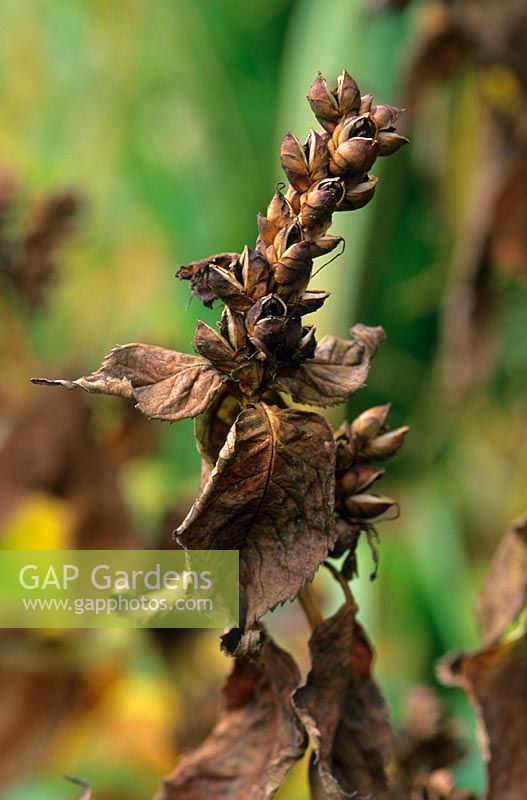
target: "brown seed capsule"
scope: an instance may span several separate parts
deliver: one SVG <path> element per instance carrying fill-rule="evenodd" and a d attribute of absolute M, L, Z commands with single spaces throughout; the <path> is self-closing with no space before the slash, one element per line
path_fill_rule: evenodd
<path fill-rule="evenodd" d="M 257 244 L 257 248 L 260 253 L 265 250 L 265 246 L 271 245 L 277 234 L 282 228 L 286 227 L 293 221 L 290 206 L 285 197 L 281 192 L 277 191 L 273 197 L 267 208 L 266 215 L 258 214 L 257 219 L 259 236 Z"/>
<path fill-rule="evenodd" d="M 285 319 L 287 314 L 287 307 L 283 300 L 275 294 L 268 294 L 260 299 L 252 305 L 246 315 L 246 324 L 247 330 L 250 335 L 255 335 L 256 328 L 256 324 L 264 319 L 273 318 L 280 318 Z"/>
<path fill-rule="evenodd" d="M 280 155 L 282 167 L 289 181 L 294 188 L 300 192 L 306 191 L 309 187 L 311 183 L 308 165 L 305 152 L 298 140 L 290 130 L 284 138 L 281 146 Z"/>
<path fill-rule="evenodd" d="M 222 371 L 229 372 L 234 368 L 236 353 L 227 341 L 222 337 L 220 333 L 201 321 L 198 321 L 194 338 L 194 346 L 197 351 Z"/>
<path fill-rule="evenodd" d="M 384 475 L 385 471 L 384 469 L 366 465 L 356 465 L 340 476 L 337 481 L 337 488 L 340 495 L 345 498 L 357 493 L 361 493 L 372 485 L 377 480 Z"/>
<path fill-rule="evenodd" d="M 390 404 L 386 404 L 370 408 L 363 412 L 351 422 L 351 434 L 363 441 L 369 441 L 375 437 L 378 436 L 384 424 L 390 409 Z"/>
<path fill-rule="evenodd" d="M 368 114 L 360 116 L 356 116 L 342 122 L 335 130 L 332 137 L 333 144 L 337 147 L 350 139 L 360 137 L 365 138 L 374 139 L 377 132 L 376 126 L 371 116 Z"/>
<path fill-rule="evenodd" d="M 261 385 L 264 375 L 265 368 L 263 362 L 257 359 L 253 358 L 251 360 L 243 361 L 232 371 L 232 377 L 237 381 L 242 392 L 248 396 L 255 394 Z"/>
<path fill-rule="evenodd" d="M 211 265 L 209 272 L 209 286 L 222 301 L 230 308 L 234 311 L 243 312 L 249 309 L 252 304 L 251 298 L 246 295 L 243 290 L 243 286 L 239 283 L 231 272 L 219 266 Z"/>
<path fill-rule="evenodd" d="M 359 110 L 361 99 L 360 91 L 358 85 L 345 69 L 337 79 L 337 87 L 336 91 L 337 97 L 337 101 L 340 113 L 343 116 Z"/>
<path fill-rule="evenodd" d="M 288 249 L 302 241 L 303 237 L 303 232 L 301 227 L 297 222 L 293 222 L 288 226 L 279 231 L 273 243 L 278 260 L 282 257 Z"/>
<path fill-rule="evenodd" d="M 343 200 L 336 210 L 338 211 L 355 210 L 363 207 L 373 198 L 379 179 L 373 176 L 366 176 L 366 179 L 355 179 L 350 187 L 346 189 L 346 192 Z"/>
<path fill-rule="evenodd" d="M 271 272 L 270 267 L 266 259 L 255 250 L 245 247 L 240 258 L 242 269 L 243 288 L 245 293 L 253 300 L 257 300 L 268 293 L 268 285 L 271 279 Z"/>
<path fill-rule="evenodd" d="M 311 129 L 307 138 L 303 148 L 307 159 L 310 181 L 310 185 L 323 179 L 328 176 L 329 162 L 329 155 L 326 140 L 323 136 Z"/>
<path fill-rule="evenodd" d="M 361 97 L 359 110 L 359 114 L 362 115 L 367 113 L 371 111 L 374 98 L 372 94 L 366 94 Z"/>
<path fill-rule="evenodd" d="M 387 510 L 396 505 L 396 500 L 390 497 L 367 494 L 356 494 L 347 498 L 345 502 L 345 506 L 348 513 L 354 518 L 369 519 L 373 519 L 386 512 Z"/>
<path fill-rule="evenodd" d="M 355 137 L 348 140 L 339 145 L 335 150 L 333 156 L 330 161 L 330 172 L 334 175 L 342 175 L 351 174 L 356 175 L 365 173 L 372 167 L 379 153 L 379 148 L 376 142 L 370 138 Z"/>
<path fill-rule="evenodd" d="M 233 311 L 227 307 L 225 307 L 220 323 L 220 332 L 223 337 L 228 339 L 235 351 L 239 350 L 246 344 L 246 329 L 243 314 Z"/>
<path fill-rule="evenodd" d="M 312 85 L 307 99 L 316 118 L 325 129 L 330 132 L 336 127 L 340 117 L 340 112 L 337 100 L 330 90 L 326 81 L 322 74 L 318 73 L 317 77 Z"/>
<path fill-rule="evenodd" d="M 404 145 L 408 143 L 408 139 L 394 132 L 382 131 L 377 134 L 377 141 L 379 148 L 379 156 L 387 156 L 396 152 Z"/>
<path fill-rule="evenodd" d="M 364 456 L 374 459 L 386 459 L 394 455 L 402 447 L 409 429 L 408 425 L 380 435 L 368 441 L 363 449 Z"/>
<path fill-rule="evenodd" d="M 296 361 L 304 361 L 314 357 L 317 344 L 315 336 L 316 330 L 316 326 L 303 326 L 301 333 L 301 340 L 293 356 Z"/>
<path fill-rule="evenodd" d="M 331 293 L 323 290 L 308 290 L 301 295 L 293 306 L 289 308 L 290 313 L 302 316 L 313 312 L 320 309 Z"/>
<path fill-rule="evenodd" d="M 371 115 L 379 131 L 392 128 L 402 113 L 402 110 L 396 107 L 388 105 L 376 105 L 371 110 Z"/>
<path fill-rule="evenodd" d="M 302 196 L 301 203 L 301 217 L 302 225 L 311 232 L 316 231 L 318 236 L 323 235 L 331 223 L 331 216 L 343 198 L 345 190 L 343 181 L 339 178 L 327 178 L 313 185 L 309 191 Z"/>

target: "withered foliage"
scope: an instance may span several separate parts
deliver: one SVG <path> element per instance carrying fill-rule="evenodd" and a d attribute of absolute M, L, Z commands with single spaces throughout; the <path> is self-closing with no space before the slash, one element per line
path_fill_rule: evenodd
<path fill-rule="evenodd" d="M 505 635 L 509 625 L 527 611 L 527 597 L 525 591 L 527 579 L 527 560 L 525 556 L 526 514 L 512 524 L 500 544 L 492 565 L 490 575 L 483 587 L 476 604 L 486 645 L 476 653 L 454 654 L 442 660 L 437 671 L 445 684 L 459 687 L 466 691 L 478 712 L 480 745 L 488 767 L 488 787 L 487 800 L 522 800 L 527 782 L 527 638 L 524 619 L 512 634 Z"/>
<path fill-rule="evenodd" d="M 258 621 L 269 610 L 300 595 L 305 607 L 309 581 L 325 558 L 348 551 L 345 574 L 355 573 L 355 542 L 363 529 L 374 547 L 373 521 L 396 504 L 392 498 L 377 496 L 370 487 L 385 471 L 374 464 L 398 452 L 408 428 L 390 432 L 386 425 L 388 405 L 369 410 L 334 434 L 326 419 L 316 412 L 291 407 L 288 400 L 320 408 L 341 404 L 365 385 L 372 360 L 384 339 L 383 329 L 356 324 L 347 340 L 328 335 L 317 343 L 315 327 L 302 319 L 322 307 L 330 293 L 309 287 L 314 259 L 332 253 L 343 241 L 328 234 L 334 212 L 359 209 L 372 199 L 378 180 L 368 173 L 378 157 L 392 155 L 408 141 L 395 131 L 400 109 L 374 103 L 372 95 L 362 95 L 355 81 L 344 70 L 333 89 L 319 73 L 307 97 L 321 128 L 311 131 L 303 144 L 289 131 L 281 146 L 281 162 L 290 184 L 285 194 L 277 190 L 264 215 L 259 215 L 256 247 L 213 255 L 181 267 L 177 274 L 207 307 L 219 300 L 224 306 L 217 330 L 199 321 L 194 338 L 195 356 L 144 344 L 130 344 L 113 349 L 96 372 L 74 380 L 34 380 L 38 383 L 130 398 L 146 417 L 171 421 L 196 417 L 196 442 L 203 460 L 200 494 L 176 532 L 177 545 L 189 549 L 237 549 L 240 554 L 240 627 L 222 636 L 223 649 L 236 659 L 226 687 L 224 708 L 212 733 L 193 755 L 185 756 L 158 794 L 157 799 L 272 798 L 291 765 L 304 754 L 308 730 L 316 750 L 311 774 L 314 798 L 385 797 L 390 739 L 386 705 L 371 676 L 372 649 L 357 620 L 351 594 L 341 611 L 315 628 L 311 643 L 312 667 L 306 685 L 298 690 L 300 678 L 293 660 L 267 638 Z M 345 578 L 332 566 L 335 577 L 345 584 Z"/>
<path fill-rule="evenodd" d="M 372 650 L 364 631 L 355 618 L 356 608 L 351 597 L 335 615 L 319 624 L 314 630 L 309 644 L 312 666 L 305 685 L 297 689 L 293 697 L 294 706 L 312 738 L 314 750 L 310 768 L 310 781 L 314 800 L 342 800 L 353 797 L 388 797 L 386 770 L 391 750 L 391 731 L 388 719 L 388 707 L 371 675 Z"/>
<path fill-rule="evenodd" d="M 225 686 L 223 708 L 215 728 L 199 749 L 192 754 L 182 758 L 174 774 L 166 779 L 155 800 L 215 800 L 221 798 L 232 800 L 246 800 L 251 797 L 266 800 L 274 796 L 289 768 L 303 755 L 306 744 L 306 735 L 294 711 L 290 696 L 300 680 L 298 669 L 290 656 L 268 639 L 261 653 L 255 660 L 237 659 Z"/>

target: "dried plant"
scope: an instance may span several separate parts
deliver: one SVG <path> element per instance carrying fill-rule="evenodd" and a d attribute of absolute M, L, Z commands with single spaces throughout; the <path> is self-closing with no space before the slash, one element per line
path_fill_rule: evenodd
<path fill-rule="evenodd" d="M 387 708 L 371 676 L 372 649 L 356 617 L 357 609 L 346 580 L 356 572 L 355 551 L 360 532 L 365 531 L 376 555 L 374 521 L 396 504 L 394 499 L 375 494 L 371 486 L 385 473 L 377 464 L 398 452 L 408 429 L 387 430 L 388 404 L 369 409 L 334 433 L 325 417 L 287 404 L 285 396 L 302 405 L 325 407 L 341 404 L 364 386 L 373 357 L 384 338 L 383 329 L 354 325 L 349 341 L 328 335 L 317 343 L 314 326 L 304 324 L 303 318 L 321 307 L 330 293 L 309 287 L 314 259 L 328 254 L 342 244 L 342 238 L 328 234 L 334 212 L 359 209 L 372 199 L 378 179 L 367 174 L 378 157 L 392 154 L 408 141 L 394 130 L 401 111 L 393 106 L 374 104 L 372 95 L 362 95 L 355 81 L 344 70 L 333 90 L 319 73 L 307 98 L 322 128 L 311 131 L 303 145 L 289 132 L 281 146 L 281 162 L 290 184 L 285 194 L 277 190 L 264 215 L 259 215 L 256 248 L 217 254 L 179 268 L 178 277 L 189 280 L 193 294 L 209 307 L 218 299 L 225 306 L 217 330 L 199 321 L 194 338 L 195 356 L 141 343 L 114 348 L 95 373 L 72 381 L 36 379 L 37 383 L 131 398 L 147 417 L 171 421 L 196 417 L 196 440 L 204 462 L 199 496 L 175 535 L 180 546 L 190 549 L 238 549 L 240 556 L 240 627 L 223 635 L 223 650 L 238 657 L 225 689 L 225 707 L 214 731 L 196 753 L 184 758 L 157 798 L 272 798 L 291 764 L 304 754 L 307 730 L 314 743 L 311 776 L 314 798 L 384 797 L 387 791 L 386 765 L 391 751 Z M 298 596 L 314 628 L 310 646 L 313 665 L 305 686 L 298 688 L 299 674 L 294 661 L 268 638 L 259 621 L 268 610 Z M 333 617 L 322 622 L 307 586 L 323 561 L 346 554 L 341 571 L 327 564 L 345 592 L 345 604 Z"/>

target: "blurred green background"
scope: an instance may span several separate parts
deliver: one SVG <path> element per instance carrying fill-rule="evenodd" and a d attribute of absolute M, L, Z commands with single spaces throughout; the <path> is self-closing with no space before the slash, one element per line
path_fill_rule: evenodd
<path fill-rule="evenodd" d="M 37 373 L 52 376 L 67 368 L 86 375 L 117 342 L 144 341 L 189 351 L 196 319 L 215 320 L 219 313 L 188 302 L 188 286 L 173 279 L 177 266 L 222 250 L 239 250 L 256 239 L 255 214 L 264 210 L 280 176 L 279 141 L 289 127 L 302 139 L 313 122 L 304 96 L 319 69 L 332 81 L 344 67 L 381 102 L 405 103 L 408 71 L 425 34 L 430 3 L 411 2 L 402 10 L 376 10 L 361 0 L 201 0 L 124 0 L 118 4 L 100 0 L 3 0 L 0 45 L 0 166 L 16 172 L 24 198 L 65 186 L 75 187 L 85 199 L 79 233 L 61 252 L 59 276 L 45 308 L 30 314 L 9 294 L 10 328 L 3 326 L 2 361 L 26 398 L 40 389 L 26 387 L 26 379 Z M 492 339 L 476 379 L 458 388 L 472 368 L 464 351 L 447 350 L 445 328 L 468 226 L 478 195 L 473 189 L 483 159 L 489 102 L 501 109 L 523 90 L 507 65 L 481 64 L 471 56 L 444 81 L 431 80 L 425 100 L 411 110 L 407 131 L 413 143 L 373 172 L 382 178 L 374 201 L 365 209 L 339 217 L 335 229 L 347 238 L 346 252 L 314 278 L 314 285 L 334 293 L 317 319 L 317 332 L 345 335 L 354 322 L 383 325 L 389 338 L 374 364 L 367 389 L 350 401 L 349 416 L 379 402 L 392 402 L 391 425 L 410 424 L 412 433 L 403 452 L 389 466 L 382 490 L 401 501 L 400 519 L 378 525 L 382 539 L 380 578 L 371 584 L 368 549 L 361 550 L 361 575 L 354 585 L 364 622 L 377 650 L 377 676 L 398 721 L 406 689 L 417 683 L 435 683 L 434 662 L 447 651 L 478 646 L 472 602 L 500 535 L 525 502 L 527 352 L 525 274 L 490 255 L 484 275 L 492 313 L 480 319 L 471 334 Z M 5 800 L 76 797 L 76 789 L 59 778 L 64 772 L 89 779 L 99 799 L 149 797 L 190 738 L 184 731 L 189 706 L 207 699 L 227 669 L 213 633 L 160 646 L 145 633 L 101 632 L 70 648 L 91 694 L 80 712 L 57 720 L 44 747 L 0 792 Z M 149 544 L 158 541 L 169 509 L 189 503 L 197 487 L 199 466 L 190 423 L 154 424 L 158 438 L 151 448 L 126 460 L 119 469 L 119 486 L 140 536 Z M 3 535 L 26 547 L 67 542 L 68 505 L 41 493 L 24 501 L 4 524 Z M 473 716 L 464 698 L 452 690 L 440 690 L 462 725 L 471 753 L 458 769 L 461 785 L 480 790 L 484 775 L 475 747 Z M 284 609 L 270 622 L 287 646 L 299 647 L 304 666 L 307 628 L 297 611 Z M 89 398 L 96 433 L 112 427 L 115 402 Z M 295 769 L 281 798 L 307 799 L 302 765 Z M 323 578 L 319 585 L 329 611 L 340 601 L 335 589 Z M 13 669 L 13 660 L 3 645 L 1 669 Z M 35 702 L 34 715 L 48 702 L 44 689 Z M 345 408 L 330 413 L 333 423 L 343 420 Z"/>

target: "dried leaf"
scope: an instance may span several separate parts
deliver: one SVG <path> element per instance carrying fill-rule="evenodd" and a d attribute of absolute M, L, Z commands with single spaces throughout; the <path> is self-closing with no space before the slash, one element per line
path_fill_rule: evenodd
<path fill-rule="evenodd" d="M 491 646 L 472 654 L 451 657 L 440 664 L 439 675 L 444 683 L 461 687 L 467 692 L 480 715 L 480 735 L 481 745 L 488 764 L 488 793 L 485 800 L 524 800 L 527 782 L 527 638 L 525 633 L 521 637 Z"/>
<path fill-rule="evenodd" d="M 350 797 L 366 797 L 377 800 L 386 796 L 387 783 L 385 769 L 391 750 L 391 736 L 386 703 L 371 676 L 372 650 L 363 630 L 355 618 L 356 607 L 350 600 L 337 613 L 316 627 L 309 642 L 312 666 L 305 685 L 293 694 L 293 703 L 313 741 L 314 751 L 310 774 L 313 797 L 317 800 L 343 800 Z"/>
<path fill-rule="evenodd" d="M 332 336 L 325 336 L 317 346 L 314 358 L 293 369 L 289 368 L 277 374 L 273 384 L 274 388 L 288 393 L 295 401 L 317 406 L 332 406 L 345 402 L 348 397 L 363 387 L 370 368 L 370 362 L 377 345 L 383 341 L 384 334 L 381 328 L 365 328 L 365 326 L 356 326 L 352 329 L 353 339 L 345 340 Z"/>
<path fill-rule="evenodd" d="M 479 594 L 476 602 L 478 614 L 484 634 L 486 642 L 492 642 L 501 637 L 507 627 L 519 614 L 527 604 L 527 512 L 513 522 L 503 538 L 494 556 L 490 572 Z"/>
<path fill-rule="evenodd" d="M 180 353 L 152 345 L 138 344 L 130 344 L 115 348 L 104 360 L 101 368 L 91 375 L 73 381 L 63 380 L 32 379 L 34 383 L 55 386 L 63 386 L 68 389 L 79 387 L 90 393 L 99 393 L 136 399 L 138 408 L 149 418 L 174 421 L 196 416 L 204 411 L 212 401 L 222 384 L 221 375 L 215 368 L 199 357 Z"/>
<path fill-rule="evenodd" d="M 326 420 L 316 414 L 258 404 L 243 409 L 231 430 L 208 482 L 187 518 L 177 531 L 179 542 L 188 549 L 240 549 L 241 627 L 249 626 L 271 608 L 294 597 L 325 557 L 334 539 L 333 509 L 335 448 L 331 430 Z"/>
<path fill-rule="evenodd" d="M 173 774 L 166 781 L 154 800 L 218 800 L 223 797 L 232 800 L 269 800 L 274 796 L 290 767 L 303 755 L 307 738 L 292 708 L 291 695 L 299 680 L 299 672 L 291 657 L 268 640 L 258 660 L 238 659 L 224 689 L 224 707 L 213 731 L 196 752 L 183 758 Z"/>

